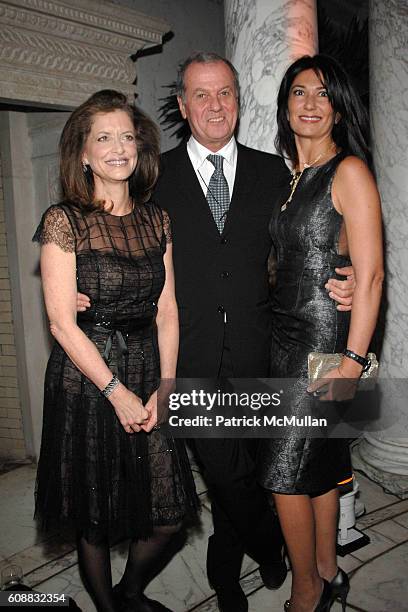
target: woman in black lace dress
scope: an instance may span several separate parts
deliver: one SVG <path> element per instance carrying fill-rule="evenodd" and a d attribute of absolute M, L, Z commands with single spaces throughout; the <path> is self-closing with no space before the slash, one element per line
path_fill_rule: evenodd
<path fill-rule="evenodd" d="M 377 320 L 383 274 L 380 201 L 374 179 L 368 168 L 370 157 L 366 138 L 368 133 L 366 117 L 358 98 L 342 68 L 331 57 L 319 56 L 300 58 L 288 68 L 281 85 L 278 98 L 278 150 L 289 159 L 294 169 L 292 182 L 273 212 L 270 228 L 277 255 L 277 277 L 272 299 L 273 323 L 271 376 L 293 379 L 288 407 L 292 415 L 301 416 L 311 409 L 316 400 L 307 391 L 308 352 L 334 353 L 346 351 L 338 368 L 331 370 L 315 389 L 324 382 L 327 388 L 326 399 L 339 399 L 339 378 L 347 386 L 354 387 L 362 371 L 367 351 Z M 259 479 L 263 486 L 272 491 L 290 557 L 292 569 L 292 589 L 289 607 L 291 612 L 328 611 L 335 596 L 342 596 L 344 608 L 348 589 L 347 576 L 336 567 L 336 543 L 338 503 L 337 483 L 350 474 L 350 461 L 347 440 L 302 438 L 295 432 L 285 438 L 262 440 L 259 453 Z M 327 282 L 339 267 L 350 264 L 351 258 L 356 282 L 351 313 L 338 311 L 326 290 Z"/>
<path fill-rule="evenodd" d="M 146 612 L 168 609 L 142 595 L 147 583 L 154 575 L 156 566 L 172 535 L 179 529 L 185 515 L 196 508 L 195 490 L 185 449 L 180 442 L 165 437 L 157 423 L 157 392 L 160 381 L 175 378 L 178 344 L 178 319 L 174 291 L 170 223 L 167 214 L 148 200 L 157 176 L 159 148 L 157 129 L 149 119 L 128 103 L 125 96 L 117 92 L 106 90 L 94 95 L 71 115 L 60 138 L 61 178 L 64 201 L 46 210 L 35 236 L 41 243 L 41 267 L 44 295 L 51 331 L 56 341 L 49 360 L 45 380 L 43 432 L 36 487 L 36 514 L 45 528 L 66 520 L 77 528 L 79 564 L 98 610 L 109 612 L 125 608 Z M 131 540 L 125 573 L 119 585 L 112 590 L 109 551 L 109 542 L 125 537 Z M 86 312 L 76 314 L 77 290 L 90 296 L 91 306 Z"/>

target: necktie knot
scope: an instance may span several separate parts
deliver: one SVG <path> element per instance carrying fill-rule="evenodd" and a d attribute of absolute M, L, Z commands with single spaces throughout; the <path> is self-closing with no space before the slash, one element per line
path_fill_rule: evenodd
<path fill-rule="evenodd" d="M 224 156 L 211 154 L 207 156 L 207 158 L 214 166 L 216 171 L 222 171 L 223 167 L 223 163 L 224 159 L 223 157 Z"/>

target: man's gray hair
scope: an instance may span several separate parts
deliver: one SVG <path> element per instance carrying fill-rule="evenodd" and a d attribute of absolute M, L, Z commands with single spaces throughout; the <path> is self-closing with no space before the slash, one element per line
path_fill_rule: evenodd
<path fill-rule="evenodd" d="M 187 59 L 180 63 L 177 76 L 175 91 L 176 95 L 183 99 L 184 99 L 185 89 L 185 84 L 184 80 L 186 71 L 189 66 L 194 63 L 208 63 L 223 62 L 229 67 L 233 75 L 235 88 L 238 99 L 239 99 L 239 89 L 238 72 L 230 61 L 216 53 L 199 51 L 191 54 Z"/>

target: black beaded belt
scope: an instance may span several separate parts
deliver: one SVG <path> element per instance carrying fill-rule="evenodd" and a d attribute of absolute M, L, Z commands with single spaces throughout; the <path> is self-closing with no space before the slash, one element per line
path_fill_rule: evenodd
<path fill-rule="evenodd" d="M 78 321 L 77 324 L 83 330 L 93 330 L 107 334 L 104 350 L 102 356 L 106 364 L 109 365 L 109 360 L 113 342 L 113 338 L 116 337 L 117 344 L 118 370 L 119 379 L 126 385 L 127 381 L 127 376 L 126 359 L 129 352 L 125 339 L 131 334 L 135 332 L 147 329 L 153 324 L 154 317 L 152 316 L 142 318 L 127 320 L 123 322 L 117 321 L 112 322 L 104 319 L 103 323 L 94 321 Z"/>

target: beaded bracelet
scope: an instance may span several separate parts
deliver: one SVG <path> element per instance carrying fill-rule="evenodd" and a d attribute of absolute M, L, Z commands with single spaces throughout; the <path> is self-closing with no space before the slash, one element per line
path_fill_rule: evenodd
<path fill-rule="evenodd" d="M 113 375 L 112 379 L 110 381 L 106 386 L 105 388 L 101 390 L 101 392 L 105 397 L 109 397 L 114 390 L 119 384 L 120 382 L 116 375 Z"/>

